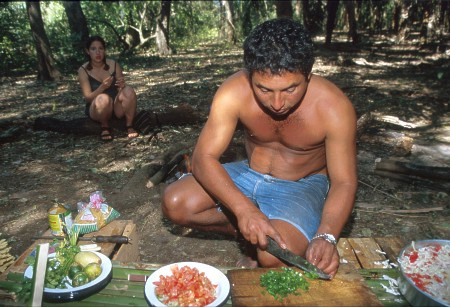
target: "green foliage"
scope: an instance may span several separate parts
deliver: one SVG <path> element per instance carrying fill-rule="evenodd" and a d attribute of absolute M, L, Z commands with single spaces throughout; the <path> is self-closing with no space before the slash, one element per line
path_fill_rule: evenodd
<path fill-rule="evenodd" d="M 170 23 L 170 38 L 173 45 L 185 48 L 191 48 L 197 46 L 200 42 L 210 41 L 217 37 L 220 20 L 218 16 L 219 14 L 219 7 L 217 2 L 209 1 L 177 1 L 172 3 L 172 15 Z"/>
<path fill-rule="evenodd" d="M 63 6 L 60 2 L 54 1 L 41 1 L 41 10 L 47 36 L 50 42 L 53 56 L 59 67 L 64 67 L 69 63 L 76 62 L 81 56 L 79 50 L 74 49 L 72 45 L 73 39 L 69 26 L 66 14 Z"/>
<path fill-rule="evenodd" d="M 36 61 L 35 48 L 33 40 L 31 35 L 26 8 L 24 2 L 7 2 L 5 3 L 1 3 L 0 10 L 0 64 L 1 62 L 3 72 L 7 71 L 11 73 L 18 73 L 29 72 L 35 65 Z"/>
<path fill-rule="evenodd" d="M 121 58 L 143 54 L 152 54 L 156 49 L 155 37 L 156 21 L 160 13 L 161 1 L 81 1 L 80 5 L 86 18 L 90 35 L 101 35 L 107 43 L 107 50 L 112 58 L 120 54 Z M 169 30 L 169 38 L 171 46 L 175 50 L 182 48 L 198 48 L 203 43 L 216 43 L 227 46 L 221 34 L 225 20 L 224 9 L 218 0 L 202 1 L 187 1 L 171 1 L 171 12 Z M 26 2 L 2 2 L 0 6 L 0 60 L 2 73 L 13 74 L 35 73 L 37 65 L 35 43 L 31 34 L 26 8 Z M 71 33 L 66 14 L 62 1 L 39 1 L 46 33 L 49 40 L 52 54 L 58 68 L 63 74 L 74 73 L 77 67 L 86 60 L 85 55 L 74 43 L 80 40 Z M 276 17 L 275 0 L 258 1 L 246 0 L 231 1 L 233 7 L 234 23 L 238 41 L 242 41 L 254 26 L 268 19 Z M 394 10 L 397 3 L 393 0 L 356 2 L 355 9 L 359 30 L 374 30 L 378 32 L 382 30 L 392 30 L 393 26 Z M 310 0 L 309 5 L 310 12 L 308 28 L 313 34 L 323 33 L 326 19 L 326 1 Z M 410 10 L 412 21 L 411 27 L 421 27 L 420 20 L 424 14 L 425 6 L 416 0 L 412 0 Z M 348 30 L 348 23 L 344 6 L 341 2 L 338 12 L 336 30 Z M 303 23 L 303 3 L 302 1 L 300 15 L 293 17 Z M 126 50 L 127 44 L 132 46 L 130 50 Z"/>

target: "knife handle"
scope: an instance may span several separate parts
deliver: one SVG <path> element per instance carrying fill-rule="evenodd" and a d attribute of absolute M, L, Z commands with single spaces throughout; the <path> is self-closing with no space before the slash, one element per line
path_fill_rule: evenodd
<path fill-rule="evenodd" d="M 130 243 L 129 237 L 117 235 L 112 235 L 114 236 L 94 236 L 92 239 L 93 242 L 98 243 L 111 243 L 126 244 Z"/>

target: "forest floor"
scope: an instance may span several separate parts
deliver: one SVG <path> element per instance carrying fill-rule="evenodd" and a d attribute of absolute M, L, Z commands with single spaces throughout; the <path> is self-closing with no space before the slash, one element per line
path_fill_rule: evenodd
<path fill-rule="evenodd" d="M 163 126 L 153 133 L 129 141 L 124 131 L 114 131 L 115 139 L 108 143 L 101 142 L 98 136 L 78 136 L 33 130 L 33 122 L 37 117 L 49 116 L 61 119 L 83 117 L 84 106 L 75 71 L 57 83 L 37 83 L 34 75 L 15 77 L 2 77 L 0 81 L 0 133 L 17 126 L 25 131 L 19 137 L 0 144 L 0 232 L 2 237 L 7 238 L 13 255 L 18 256 L 32 243 L 32 237 L 40 234 L 48 228 L 47 211 L 56 199 L 75 208 L 78 201 L 88 201 L 90 193 L 101 190 L 108 203 L 121 213 L 121 219 L 131 219 L 136 223 L 140 237 L 141 261 L 161 264 L 179 261 L 198 261 L 219 266 L 234 266 L 241 254 L 237 242 L 223 236 L 189 231 L 175 226 L 163 218 L 160 210 L 162 183 L 152 188 L 146 188 L 149 166 L 156 161 L 162 163 L 181 142 L 195 142 L 204 123 L 180 126 Z M 396 46 L 388 37 L 377 37 L 375 41 L 368 39 L 360 46 L 354 47 L 344 42 L 335 42 L 329 50 L 318 40 L 317 60 L 313 72 L 332 80 L 348 95 L 355 107 L 358 115 L 371 114 L 373 119 L 358 140 L 358 162 L 359 184 L 355 208 L 341 236 L 349 237 L 399 236 L 406 240 L 432 239 L 450 239 L 448 182 L 415 179 L 408 182 L 380 176 L 374 173 L 376 159 L 391 159 L 428 166 L 450 167 L 449 55 L 418 48 L 415 42 Z M 138 109 L 157 111 L 186 104 L 194 107 L 206 119 L 213 94 L 225 78 L 242 67 L 242 54 L 239 48 L 223 48 L 217 45 L 205 45 L 193 50 L 179 50 L 176 55 L 162 58 L 149 55 L 136 55 L 120 60 L 128 83 L 135 88 L 138 95 Z M 7 127 L 1 126 L 2 122 L 14 123 Z"/>

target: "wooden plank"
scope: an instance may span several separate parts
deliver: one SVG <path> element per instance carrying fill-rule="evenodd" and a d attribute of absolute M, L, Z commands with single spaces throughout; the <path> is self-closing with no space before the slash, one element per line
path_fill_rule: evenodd
<path fill-rule="evenodd" d="M 90 237 L 98 235 L 107 236 L 118 235 L 122 235 L 124 231 L 126 226 L 130 221 L 126 220 L 114 220 L 96 232 L 90 233 L 83 235 L 83 237 Z M 107 257 L 111 258 L 114 252 L 115 252 L 116 244 L 110 243 L 97 243 L 101 248 L 100 252 L 107 256 Z M 89 242 L 81 241 L 82 243 L 90 244 Z"/>
<path fill-rule="evenodd" d="M 361 268 L 369 269 L 374 268 L 381 268 L 385 267 L 384 261 L 388 260 L 387 259 L 382 252 L 381 247 L 377 244 L 373 238 L 349 238 L 348 240 L 353 249 L 358 260 L 361 265 Z"/>
<path fill-rule="evenodd" d="M 399 255 L 401 250 L 406 246 L 405 240 L 399 237 L 378 237 L 374 239 L 386 254 L 386 257 L 393 263 L 398 264 L 397 259 L 398 255 Z"/>
<path fill-rule="evenodd" d="M 364 284 L 364 280 L 352 268 L 347 265 L 342 265 L 337 275 L 331 281 L 317 280 L 308 280 L 310 287 L 308 291 L 304 291 L 300 290 L 301 296 L 290 295 L 280 302 L 274 299 L 264 288 L 259 285 L 260 275 L 265 273 L 270 269 L 243 269 L 231 270 L 227 273 L 232 286 L 231 291 L 231 298 L 233 306 L 336 306 L 382 306 L 371 290 Z"/>
<path fill-rule="evenodd" d="M 337 247 L 341 260 L 340 259 L 341 263 L 347 264 L 351 266 L 356 269 L 357 269 L 361 268 L 360 264 L 351 245 L 346 238 L 340 238 L 338 242 Z"/>
<path fill-rule="evenodd" d="M 123 235 L 128 237 L 130 243 L 126 244 L 122 244 L 116 254 L 112 258 L 112 260 L 120 261 L 125 262 L 140 262 L 139 243 L 139 237 L 136 225 L 131 221 L 129 221 L 126 226 L 122 234 Z"/>

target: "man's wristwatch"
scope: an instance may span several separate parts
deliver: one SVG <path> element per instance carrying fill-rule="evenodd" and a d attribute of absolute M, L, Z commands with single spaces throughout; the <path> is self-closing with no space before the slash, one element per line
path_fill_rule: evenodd
<path fill-rule="evenodd" d="M 337 243 L 337 242 L 335 237 L 331 234 L 325 233 L 318 233 L 320 234 L 316 234 L 311 240 L 312 241 L 316 239 L 321 238 L 334 245 L 335 247 Z"/>

